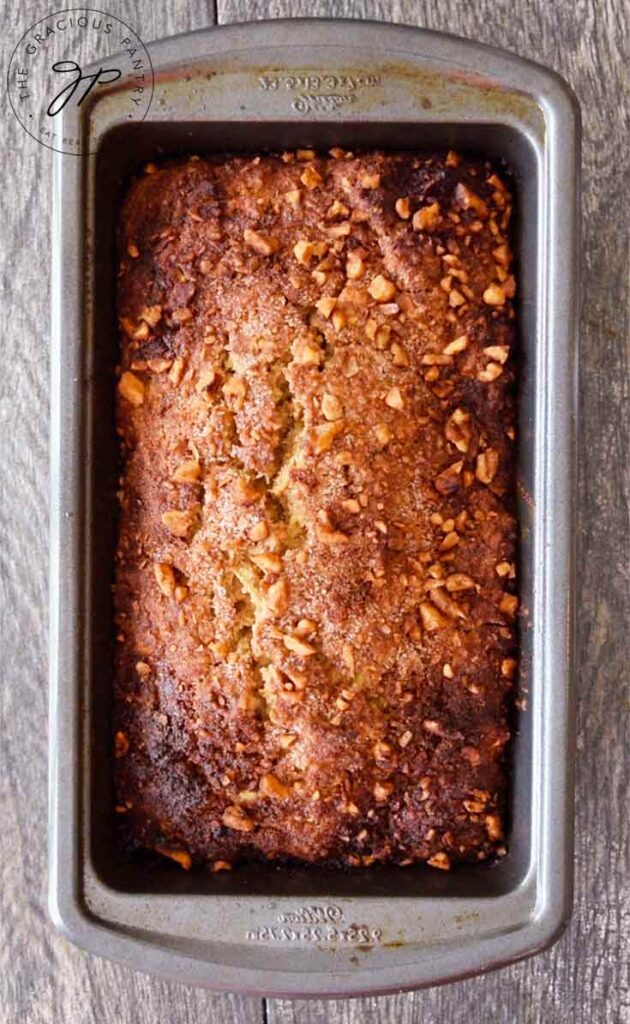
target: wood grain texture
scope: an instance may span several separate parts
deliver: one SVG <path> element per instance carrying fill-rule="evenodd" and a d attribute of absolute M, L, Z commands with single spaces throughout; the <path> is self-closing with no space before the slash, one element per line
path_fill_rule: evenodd
<path fill-rule="evenodd" d="M 270 1002 L 267 1013 L 272 1024 L 413 1024 L 554 1024 L 598 1022 L 612 1024 L 630 1021 L 629 955 L 630 913 L 628 886 L 628 746 L 626 665 L 628 648 L 622 624 L 629 621 L 628 584 L 628 368 L 627 159 L 624 155 L 629 113 L 624 82 L 629 54 L 628 8 L 617 0 L 524 0 L 434 0 L 399 2 L 314 0 L 218 0 L 218 22 L 293 15 L 362 17 L 413 24 L 458 34 L 510 49 L 554 67 L 571 83 L 581 103 L 584 123 L 584 216 L 583 220 L 584 302 L 581 367 L 582 434 L 579 493 L 578 689 L 577 883 L 574 917 L 566 934 L 554 949 L 529 961 L 488 976 L 421 993 L 391 998 L 330 1002 Z"/>
<path fill-rule="evenodd" d="M 262 1020 L 262 1001 L 210 993 L 160 981 L 93 957 L 74 948 L 54 931 L 46 912 L 46 762 L 47 728 L 46 634 L 48 522 L 49 287 L 51 152 L 26 136 L 6 104 L 0 121 L 6 180 L 0 196 L 3 265 L 0 312 L 3 363 L 5 367 L 0 384 L 0 582 L 1 586 L 0 633 L 3 639 L 0 708 L 0 1024 L 197 1024 L 201 1022 L 256 1024 Z M 172 0 L 159 4 L 106 0 L 106 10 L 133 25 L 145 40 L 205 26 L 215 21 L 213 4 L 185 5 Z M 39 18 L 64 5 L 45 2 L 2 5 L 2 32 L 6 60 L 24 30 Z"/>
<path fill-rule="evenodd" d="M 3 643 L 0 718 L 0 1024 L 139 1024 L 200 1022 L 253 1024 L 266 1018 L 274 1024 L 627 1024 L 630 1020 L 628 852 L 627 662 L 628 582 L 628 385 L 627 162 L 624 158 L 629 112 L 626 73 L 629 58 L 627 9 L 621 0 L 502 0 L 406 0 L 392 3 L 360 0 L 218 0 L 221 22 L 294 15 L 366 17 L 427 26 L 501 45 L 554 67 L 572 83 L 581 102 L 584 120 L 584 308 L 582 326 L 582 439 L 580 459 L 579 522 L 577 887 L 574 918 L 566 934 L 552 951 L 492 975 L 412 995 L 362 1000 L 296 1002 L 248 1000 L 210 994 L 157 981 L 79 952 L 54 933 L 45 911 L 47 502 L 50 152 L 26 137 L 5 104 L 1 125 L 6 183 L 0 195 L 3 265 L 0 312 L 4 370 L 0 384 L 0 627 Z M 105 0 L 101 6 L 130 23 L 146 40 L 211 24 L 216 18 L 212 2 Z M 52 2 L 33 0 L 16 6 L 5 0 L 1 10 L 5 60 L 25 27 L 56 8 Z"/>

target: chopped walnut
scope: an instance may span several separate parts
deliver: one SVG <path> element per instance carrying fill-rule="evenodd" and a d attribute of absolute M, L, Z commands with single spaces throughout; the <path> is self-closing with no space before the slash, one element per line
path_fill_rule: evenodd
<path fill-rule="evenodd" d="M 461 472 L 464 464 L 462 459 L 452 464 L 442 471 L 434 481 L 434 485 L 437 491 L 443 494 L 450 494 L 459 489 Z"/>
<path fill-rule="evenodd" d="M 140 319 L 146 321 L 153 329 L 160 320 L 162 316 L 162 306 L 158 304 L 150 306 L 145 306 L 140 313 Z"/>
<path fill-rule="evenodd" d="M 338 224 L 334 224 L 326 229 L 326 234 L 332 238 L 343 238 L 349 236 L 351 232 L 351 225 L 349 221 L 346 221 Z"/>
<path fill-rule="evenodd" d="M 175 324 L 180 325 L 189 322 L 192 318 L 193 315 L 191 310 L 186 306 L 181 306 L 172 311 L 171 318 Z"/>
<path fill-rule="evenodd" d="M 275 775 L 270 773 L 262 776 L 259 786 L 261 793 L 265 796 L 275 799 L 287 799 L 291 794 L 291 789 L 279 781 Z"/>
<path fill-rule="evenodd" d="M 132 258 L 138 258 L 140 254 L 140 251 L 137 245 L 133 241 L 129 241 L 126 248 L 127 254 Z"/>
<path fill-rule="evenodd" d="M 316 653 L 316 647 L 297 636 L 288 634 L 283 636 L 283 642 L 287 650 L 301 657 L 310 657 Z"/>
<path fill-rule="evenodd" d="M 510 617 L 514 617 L 518 609 L 519 601 L 518 597 L 516 595 L 505 593 L 502 597 L 499 606 L 500 611 Z"/>
<path fill-rule="evenodd" d="M 129 371 L 125 371 L 122 375 L 118 385 L 118 390 L 122 398 L 133 406 L 138 407 L 144 403 L 145 391 L 145 386 L 142 380 Z"/>
<path fill-rule="evenodd" d="M 327 319 L 329 318 L 336 304 L 337 300 L 335 297 L 329 296 L 324 296 L 316 302 L 315 305 L 318 311 Z"/>
<path fill-rule="evenodd" d="M 484 348 L 483 351 L 489 358 L 501 364 L 505 363 L 509 354 L 509 346 L 503 345 L 499 345 L 495 346 L 489 346 Z"/>
<path fill-rule="evenodd" d="M 499 464 L 499 454 L 494 448 L 487 448 L 477 456 L 475 474 L 478 480 L 487 485 L 491 483 L 497 473 Z"/>
<path fill-rule="evenodd" d="M 160 374 L 165 372 L 171 368 L 173 360 L 165 358 L 156 358 L 147 360 L 147 368 L 153 373 Z"/>
<path fill-rule="evenodd" d="M 226 808 L 222 816 L 222 822 L 228 828 L 236 831 L 249 832 L 253 830 L 255 826 L 254 823 L 240 807 L 236 805 L 231 805 Z"/>
<path fill-rule="evenodd" d="M 502 374 L 502 367 L 499 363 L 491 362 L 487 364 L 484 370 L 480 371 L 477 375 L 477 379 L 482 382 L 487 383 L 493 382 L 495 380 Z"/>
<path fill-rule="evenodd" d="M 462 573 L 455 573 L 447 576 L 445 583 L 446 587 L 449 592 L 457 592 L 476 588 L 475 587 L 475 582 L 469 575 Z"/>
<path fill-rule="evenodd" d="M 443 588 L 436 588 L 431 591 L 431 600 L 443 613 L 454 618 L 465 619 L 467 615 Z"/>
<path fill-rule="evenodd" d="M 501 285 L 493 283 L 487 287 L 483 293 L 483 299 L 486 304 L 494 306 L 504 306 L 506 299 L 506 293 Z"/>
<path fill-rule="evenodd" d="M 393 358 L 394 365 L 401 366 L 409 366 L 409 360 L 405 350 L 399 343 L 395 342 L 391 346 L 390 352 L 391 351 Z"/>
<path fill-rule="evenodd" d="M 338 331 L 342 329 L 346 325 L 347 321 L 347 317 L 343 310 L 335 309 L 332 314 L 331 318 L 334 329 Z"/>
<path fill-rule="evenodd" d="M 226 860 L 215 860 L 211 862 L 211 872 L 216 873 L 222 871 L 228 871 L 232 869 L 232 863 Z"/>
<path fill-rule="evenodd" d="M 360 182 L 361 187 L 367 189 L 372 189 L 380 187 L 381 177 L 379 173 L 373 172 L 375 173 L 365 173 L 361 175 Z"/>
<path fill-rule="evenodd" d="M 243 236 L 245 243 L 261 255 L 267 256 L 271 255 L 277 251 L 279 247 L 279 242 L 275 239 L 256 231 L 252 229 L 244 229 Z"/>
<path fill-rule="evenodd" d="M 169 380 L 174 386 L 178 386 L 182 379 L 184 371 L 184 366 L 185 366 L 183 357 L 175 357 L 175 359 L 168 375 L 169 376 Z"/>
<path fill-rule="evenodd" d="M 489 814 L 484 817 L 484 822 L 488 835 L 491 840 L 500 840 L 503 836 L 503 831 L 500 817 L 495 814 Z"/>
<path fill-rule="evenodd" d="M 323 356 L 322 352 L 313 342 L 300 339 L 296 339 L 293 344 L 293 349 L 294 359 L 297 364 L 305 366 L 318 366 L 322 360 Z"/>
<path fill-rule="evenodd" d="M 190 870 L 192 866 L 192 859 L 190 855 L 186 850 L 178 849 L 171 849 L 157 844 L 155 848 L 159 854 L 168 858 L 176 862 L 186 871 Z"/>
<path fill-rule="evenodd" d="M 174 572 L 170 564 L 162 562 L 154 563 L 154 574 L 160 590 L 164 595 L 170 597 L 174 594 L 176 583 Z"/>
<path fill-rule="evenodd" d="M 456 531 L 452 531 L 447 534 L 444 538 L 440 546 L 440 549 L 445 552 L 450 550 L 456 546 L 459 542 L 459 536 Z"/>
<path fill-rule="evenodd" d="M 324 182 L 322 177 L 315 167 L 310 165 L 305 168 L 299 179 L 308 190 L 313 190 Z"/>
<path fill-rule="evenodd" d="M 369 294 L 376 300 L 381 303 L 386 303 L 391 301 L 394 297 L 396 293 L 396 287 L 392 282 L 381 274 L 377 274 L 372 280 L 368 288 Z"/>
<path fill-rule="evenodd" d="M 463 352 L 468 346 L 468 339 L 467 335 L 461 335 L 456 338 L 445 346 L 443 350 L 444 355 L 450 356 Z"/>
<path fill-rule="evenodd" d="M 514 677 L 517 669 L 517 663 L 515 659 L 511 658 L 502 659 L 501 668 L 501 674 L 504 678 L 511 679 Z"/>
<path fill-rule="evenodd" d="M 187 537 L 195 521 L 195 516 L 190 510 L 168 510 L 163 513 L 161 517 L 162 523 L 172 535 L 183 539 Z"/>
<path fill-rule="evenodd" d="M 503 243 L 492 251 L 493 258 L 498 264 L 507 269 L 510 262 L 511 256 L 509 248 L 507 244 Z"/>
<path fill-rule="evenodd" d="M 440 220 L 440 203 L 436 201 L 417 210 L 412 219 L 413 230 L 431 232 L 438 228 Z"/>
<path fill-rule="evenodd" d="M 439 610 L 431 603 L 427 602 L 422 602 L 419 606 L 420 616 L 424 627 L 429 633 L 446 627 L 449 623 L 447 618 L 441 614 Z"/>
<path fill-rule="evenodd" d="M 446 871 L 450 870 L 451 864 L 448 855 L 444 852 L 439 851 L 427 860 L 427 864 L 435 868 Z"/>
<path fill-rule="evenodd" d="M 445 433 L 446 439 L 454 445 L 459 452 L 466 453 L 471 442 L 472 434 L 471 415 L 461 408 L 456 408 L 447 421 L 445 428 Z"/>
<path fill-rule="evenodd" d="M 307 637 L 317 632 L 318 627 L 316 622 L 313 620 L 304 618 L 299 620 L 295 629 L 295 634 L 301 637 Z"/>
<path fill-rule="evenodd" d="M 182 463 L 177 467 L 172 476 L 172 481 L 180 483 L 193 483 L 199 480 L 201 473 L 201 468 L 198 460 L 189 460 Z"/>
<path fill-rule="evenodd" d="M 349 254 L 346 263 L 346 276 L 351 280 L 356 280 L 361 278 L 365 272 L 365 264 L 363 258 L 355 250 Z"/>
<path fill-rule="evenodd" d="M 321 408 L 325 419 L 329 421 L 335 421 L 341 419 L 343 415 L 343 406 L 339 399 L 334 395 L 327 393 L 322 398 Z"/>
<path fill-rule="evenodd" d="M 453 361 L 452 356 L 439 353 L 426 353 L 421 360 L 422 365 L 429 366 L 444 366 L 451 365 Z"/>
<path fill-rule="evenodd" d="M 471 190 L 464 184 L 460 182 L 456 185 L 455 195 L 457 202 L 465 209 L 472 209 L 479 217 L 483 219 L 487 218 L 489 213 L 487 205 L 484 200 Z"/>
<path fill-rule="evenodd" d="M 316 246 L 314 242 L 303 240 L 299 240 L 293 248 L 293 252 L 296 259 L 300 264 L 308 265 L 311 259 L 315 254 Z"/>
<path fill-rule="evenodd" d="M 378 781 L 374 784 L 373 791 L 375 798 L 378 802 L 383 802 L 389 799 L 394 790 L 394 784 L 389 782 Z"/>
<path fill-rule="evenodd" d="M 411 208 L 409 198 L 402 197 L 396 200 L 395 207 L 396 212 L 399 217 L 404 220 L 408 220 L 411 215 Z"/>
<path fill-rule="evenodd" d="M 120 317 L 120 324 L 125 334 L 133 340 L 139 341 L 143 341 L 148 339 L 150 333 L 149 324 L 145 321 L 141 321 L 140 324 L 134 324 L 134 322 L 128 318 Z"/>
<path fill-rule="evenodd" d="M 330 450 L 336 437 L 344 430 L 344 421 L 340 419 L 322 425 L 316 426 L 313 432 L 312 446 L 315 453 L 320 454 L 324 453 Z"/>
<path fill-rule="evenodd" d="M 385 397 L 385 403 L 391 408 L 399 411 L 403 409 L 404 403 L 402 395 L 398 387 L 394 387 L 390 389 Z"/>
<path fill-rule="evenodd" d="M 516 292 L 516 282 L 514 276 L 510 275 L 511 276 L 507 276 L 503 282 L 502 286 L 505 293 L 508 298 L 513 298 Z"/>
<path fill-rule="evenodd" d="M 477 814 L 483 812 L 485 809 L 485 801 L 469 800 L 464 800 L 463 805 L 467 812 L 473 814 Z"/>
<path fill-rule="evenodd" d="M 326 219 L 329 220 L 339 217 L 346 218 L 350 215 L 350 211 L 347 205 L 339 200 L 335 199 L 326 212 Z"/>
<path fill-rule="evenodd" d="M 383 324 L 375 328 L 373 339 L 379 349 L 384 350 L 388 348 L 390 342 L 392 330 L 391 326 L 387 324 Z"/>

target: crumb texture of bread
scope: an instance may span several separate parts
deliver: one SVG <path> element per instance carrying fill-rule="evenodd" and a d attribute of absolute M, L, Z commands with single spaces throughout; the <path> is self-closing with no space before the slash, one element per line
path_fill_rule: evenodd
<path fill-rule="evenodd" d="M 432 155 L 302 151 L 275 156 L 197 157 L 147 166 L 127 193 L 121 217 L 118 297 L 121 349 L 117 394 L 117 426 L 122 459 L 115 595 L 117 633 L 114 742 L 117 817 L 128 841 L 172 858 L 185 868 L 204 862 L 218 870 L 254 858 L 351 865 L 425 862 L 440 869 L 505 853 L 506 757 L 516 665 L 515 342 L 509 188 L 496 168 L 453 154 Z"/>

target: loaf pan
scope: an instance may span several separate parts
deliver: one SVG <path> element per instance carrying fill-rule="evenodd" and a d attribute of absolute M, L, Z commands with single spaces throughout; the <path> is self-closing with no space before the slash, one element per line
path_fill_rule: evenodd
<path fill-rule="evenodd" d="M 573 700 L 571 680 L 578 218 L 578 114 L 573 95 L 557 75 L 517 56 L 467 41 L 418 29 L 348 21 L 294 20 L 207 29 L 149 45 L 156 80 L 151 108 L 142 124 L 129 124 L 122 91 L 101 89 L 87 108 L 65 108 L 62 132 L 84 139 L 85 157 L 55 155 L 52 386 L 50 908 L 57 926 L 76 944 L 125 964 L 175 980 L 226 990 L 283 996 L 357 995 L 418 987 L 480 972 L 534 953 L 555 940 L 570 912 L 572 881 Z M 219 875 L 127 860 L 115 844 L 111 794 L 112 614 L 112 556 L 115 539 L 116 448 L 113 415 L 117 337 L 115 318 L 115 220 L 126 181 L 147 161 L 174 154 L 291 148 L 303 146 L 460 151 L 506 162 L 513 176 L 517 205 L 515 244 L 519 285 L 520 374 L 518 472 L 522 618 L 521 697 L 512 752 L 508 854 L 497 866 L 461 866 L 446 874 L 421 867 L 350 871 L 252 866 Z"/>

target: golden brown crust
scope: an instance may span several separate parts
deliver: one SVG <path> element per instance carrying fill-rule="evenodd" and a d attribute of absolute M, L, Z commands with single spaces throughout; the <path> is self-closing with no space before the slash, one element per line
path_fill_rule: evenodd
<path fill-rule="evenodd" d="M 489 166 L 462 160 L 379 153 L 318 157 L 307 151 L 280 157 L 190 159 L 148 169 L 128 193 L 122 216 L 119 303 L 122 345 L 117 416 L 124 462 L 116 595 L 118 632 L 116 753 L 118 809 L 132 839 L 174 857 L 182 864 L 257 856 L 363 864 L 425 860 L 437 867 L 501 852 L 509 692 L 515 667 L 514 372 L 514 290 L 508 232 L 512 198 Z"/>

